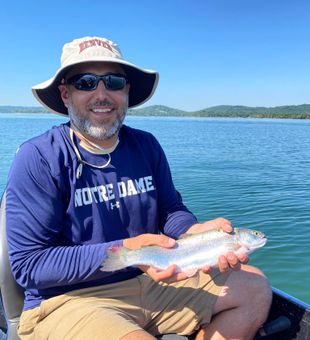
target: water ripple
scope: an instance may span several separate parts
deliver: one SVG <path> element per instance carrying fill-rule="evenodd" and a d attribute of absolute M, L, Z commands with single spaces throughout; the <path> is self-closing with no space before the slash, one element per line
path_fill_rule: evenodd
<path fill-rule="evenodd" d="M 182 193 L 184 201 L 201 221 L 221 216 L 229 218 L 235 226 L 253 228 L 263 231 L 268 236 L 268 242 L 265 247 L 251 256 L 251 263 L 260 267 L 267 275 L 271 284 L 305 301 L 310 304 L 310 275 L 308 274 L 310 258 L 309 242 L 310 234 L 310 121 L 292 120 L 218 119 L 197 119 L 128 117 L 126 124 L 152 132 L 161 143 L 169 160 L 177 189 Z M 17 146 L 24 140 L 44 131 L 55 124 L 65 120 L 48 114 L 41 117 L 37 115 L 9 116 L 0 115 L 1 126 L 0 145 L 1 154 L 0 171 L 0 192 L 4 187 L 8 169 Z"/>

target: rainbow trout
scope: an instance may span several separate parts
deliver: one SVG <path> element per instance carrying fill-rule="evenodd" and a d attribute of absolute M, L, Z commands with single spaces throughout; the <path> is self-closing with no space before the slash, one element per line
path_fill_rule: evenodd
<path fill-rule="evenodd" d="M 200 269 L 205 266 L 216 267 L 219 256 L 225 255 L 229 252 L 250 254 L 257 249 L 262 247 L 266 244 L 267 239 L 263 233 L 255 230 L 234 228 L 233 233 L 227 233 L 223 231 L 213 230 L 195 234 L 186 235 L 177 241 L 175 247 L 169 249 L 156 246 L 149 246 L 143 247 L 137 250 L 130 250 L 124 247 L 113 247 L 108 251 L 108 255 L 101 268 L 102 271 L 116 271 L 130 266 L 145 265 L 150 265 L 162 270 L 173 264 L 177 266 L 176 272 L 185 272 L 189 276 L 193 276 Z"/>

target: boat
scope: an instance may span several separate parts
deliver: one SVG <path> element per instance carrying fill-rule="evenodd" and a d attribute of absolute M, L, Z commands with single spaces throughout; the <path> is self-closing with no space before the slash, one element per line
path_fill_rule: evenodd
<path fill-rule="evenodd" d="M 258 339 L 262 338 L 266 340 L 290 340 L 294 339 L 301 340 L 310 340 L 310 305 L 274 287 L 273 288 L 273 299 L 271 309 L 267 321 L 254 339 Z"/>

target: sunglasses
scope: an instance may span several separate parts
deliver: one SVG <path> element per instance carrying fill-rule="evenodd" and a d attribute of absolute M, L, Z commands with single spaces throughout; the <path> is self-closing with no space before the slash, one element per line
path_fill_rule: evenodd
<path fill-rule="evenodd" d="M 81 73 L 83 74 L 78 74 L 71 77 L 65 82 L 66 84 L 73 85 L 76 89 L 84 91 L 92 91 L 96 89 L 100 80 L 103 81 L 106 89 L 112 91 L 123 90 L 127 83 L 128 83 L 128 79 L 124 75 L 118 74 L 114 74 L 98 75 L 90 73 Z"/>

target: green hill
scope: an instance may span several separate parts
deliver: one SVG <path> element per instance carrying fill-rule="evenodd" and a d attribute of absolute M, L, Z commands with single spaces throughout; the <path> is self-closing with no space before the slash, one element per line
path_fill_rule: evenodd
<path fill-rule="evenodd" d="M 161 105 L 156 105 L 135 109 L 131 109 L 128 111 L 128 115 L 146 116 L 165 116 L 180 117 L 184 116 L 191 117 L 232 117 L 255 118 L 280 118 L 303 119 L 310 119 L 310 104 L 304 104 L 302 105 L 293 105 L 270 107 L 256 107 L 224 105 L 210 107 L 197 111 L 189 112 Z M 0 106 L 0 113 L 48 113 L 48 111 L 42 107 L 9 106 Z"/>
<path fill-rule="evenodd" d="M 0 106 L 0 113 L 48 113 L 48 112 L 45 108 L 38 106 L 33 107 L 31 106 Z"/>
<path fill-rule="evenodd" d="M 156 105 L 138 109 L 129 110 L 129 114 L 135 115 L 156 116 L 179 116 L 202 117 L 232 117 L 255 118 L 281 118 L 310 119 L 310 104 L 305 104 L 301 105 L 282 106 L 272 107 L 259 107 L 237 106 L 225 105 L 210 107 L 202 110 L 190 112 L 180 110 L 160 105 Z"/>
<path fill-rule="evenodd" d="M 129 115 L 148 116 L 187 116 L 191 115 L 191 113 L 177 109 L 176 109 L 161 105 L 155 105 L 147 107 L 134 109 L 130 109 L 128 112 Z"/>
<path fill-rule="evenodd" d="M 259 118 L 289 118 L 310 119 L 310 104 L 304 104 L 302 105 L 281 106 L 273 107 L 259 107 L 237 106 L 233 106 L 225 105 L 212 107 L 202 110 L 195 112 L 193 116 L 212 117 L 241 117 L 248 118 L 246 117 Z"/>

